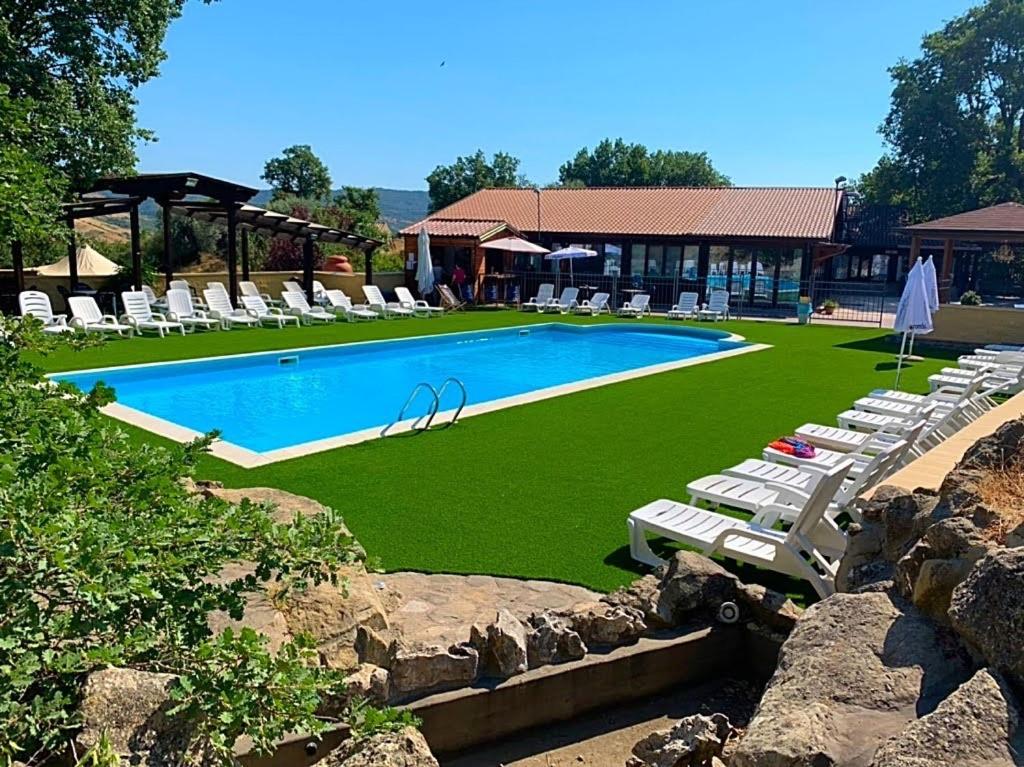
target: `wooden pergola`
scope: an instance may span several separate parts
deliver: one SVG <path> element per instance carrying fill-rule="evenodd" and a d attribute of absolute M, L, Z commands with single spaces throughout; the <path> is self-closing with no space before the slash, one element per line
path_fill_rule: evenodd
<path fill-rule="evenodd" d="M 129 213 L 133 286 L 138 290 L 142 284 L 141 241 L 138 208 L 147 199 L 154 199 L 162 208 L 163 270 L 167 287 L 174 276 L 174 262 L 170 234 L 171 213 L 224 224 L 227 230 L 227 265 L 230 298 L 234 305 L 238 296 L 238 232 L 242 232 L 242 280 L 249 277 L 248 231 L 252 231 L 303 243 L 303 283 L 308 299 L 312 301 L 314 249 L 316 241 L 341 243 L 366 252 L 366 282 L 372 283 L 372 251 L 381 241 L 248 205 L 246 201 L 257 193 L 257 189 L 200 174 L 188 172 L 103 178 L 95 184 L 79 200 L 62 205 L 62 216 L 71 231 L 79 219 L 122 213 Z M 24 290 L 24 263 L 22 242 L 16 240 L 11 247 L 16 290 Z M 75 292 L 78 282 L 77 246 L 72 236 L 68 243 L 70 292 Z"/>
<path fill-rule="evenodd" d="M 898 229 L 911 237 L 910 256 L 911 265 L 920 256 L 923 241 L 927 239 L 937 239 L 943 242 L 943 254 L 939 272 L 940 297 L 943 302 L 949 301 L 948 288 L 952 276 L 954 257 L 954 242 L 964 241 L 1006 244 L 1024 243 L 1024 205 L 1012 201 Z"/>

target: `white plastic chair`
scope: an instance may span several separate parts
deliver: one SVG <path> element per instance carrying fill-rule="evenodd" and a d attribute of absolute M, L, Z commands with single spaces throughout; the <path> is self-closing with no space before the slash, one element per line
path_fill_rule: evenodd
<path fill-rule="evenodd" d="M 162 313 L 153 312 L 146 296 L 142 291 L 124 291 L 121 295 L 125 312 L 121 319 L 126 324 L 130 325 L 141 334 L 147 330 L 156 331 L 161 338 L 168 333 L 177 331 L 184 335 L 185 331 L 184 325 L 180 322 L 168 320 Z"/>
<path fill-rule="evenodd" d="M 66 315 L 53 313 L 49 295 L 41 291 L 27 290 L 19 293 L 19 306 L 22 317 L 30 316 L 41 321 L 45 332 L 52 333 L 60 333 L 73 332 L 72 328 L 67 325 Z"/>
<path fill-rule="evenodd" d="M 113 315 L 104 315 L 95 300 L 92 296 L 73 296 L 68 299 L 69 306 L 72 312 L 71 327 L 87 332 L 104 333 L 115 333 L 121 337 L 126 331 L 130 339 L 134 334 L 134 327 L 128 324 L 123 324 Z"/>

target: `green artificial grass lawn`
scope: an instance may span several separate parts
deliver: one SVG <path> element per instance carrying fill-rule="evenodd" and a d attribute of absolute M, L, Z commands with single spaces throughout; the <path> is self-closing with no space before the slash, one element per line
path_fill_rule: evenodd
<path fill-rule="evenodd" d="M 200 463 L 199 478 L 220 480 L 230 487 L 271 486 L 312 497 L 342 512 L 356 537 L 385 569 L 487 574 L 562 580 L 605 591 L 626 584 L 645 570 L 629 558 L 626 519 L 629 511 L 659 497 L 686 500 L 686 483 L 760 453 L 765 444 L 806 422 L 834 423 L 835 415 L 872 388 L 893 386 L 895 347 L 886 340 L 887 331 L 833 326 L 736 321 L 714 324 L 774 348 L 465 419 L 451 429 L 389 438 L 247 470 L 208 456 Z M 396 321 L 285 330 L 239 330 L 179 338 L 120 341 L 84 351 L 61 350 L 42 360 L 45 368 L 53 371 L 522 324 L 551 319 L 514 313 L 480 311 L 431 320 Z M 905 368 L 903 389 L 925 392 L 927 376 L 949 362 L 947 357 L 931 357 Z M 812 593 L 793 582 L 747 568 L 745 576 L 800 597 Z M 160 443 L 159 437 L 125 426 L 135 439 Z"/>

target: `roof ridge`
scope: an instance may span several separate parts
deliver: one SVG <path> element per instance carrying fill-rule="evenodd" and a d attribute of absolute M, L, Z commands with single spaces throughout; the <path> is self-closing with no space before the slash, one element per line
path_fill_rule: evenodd
<path fill-rule="evenodd" d="M 827 186 L 792 186 L 772 185 L 768 186 L 734 185 L 727 186 L 717 185 L 640 185 L 638 186 L 599 186 L 567 187 L 551 187 L 539 188 L 540 192 L 571 192 L 604 191 L 657 190 L 770 190 L 793 191 L 827 191 L 834 192 L 836 188 Z M 535 192 L 539 189 L 535 187 L 488 187 L 476 191 L 459 201 L 460 202 L 474 195 L 486 192 Z"/>

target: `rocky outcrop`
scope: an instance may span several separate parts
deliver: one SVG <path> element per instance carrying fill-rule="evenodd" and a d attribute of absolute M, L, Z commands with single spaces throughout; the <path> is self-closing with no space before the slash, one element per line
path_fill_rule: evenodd
<path fill-rule="evenodd" d="M 480 670 L 482 675 L 492 677 L 507 678 L 526 671 L 528 667 L 528 646 L 526 626 L 507 610 L 503 609 L 498 611 L 495 621 L 484 628 L 475 625 L 471 628 L 470 643 L 478 652 L 480 659 Z"/>
<path fill-rule="evenodd" d="M 907 603 L 898 603 L 886 593 L 838 594 L 807 609 L 781 649 L 778 665 L 744 738 L 739 743 L 730 763 L 735 767 L 793 767 L 797 765 L 867 765 L 880 741 L 900 732 L 921 713 L 929 711 L 969 675 L 969 664 L 950 635 Z"/>
<path fill-rule="evenodd" d="M 586 654 L 587 648 L 578 634 L 566 618 L 552 613 L 543 613 L 529 617 L 528 622 L 530 629 L 527 640 L 528 664 L 530 669 L 545 665 L 581 659 Z"/>
<path fill-rule="evenodd" d="M 371 664 L 389 671 L 389 699 L 392 703 L 415 695 L 452 689 L 468 685 L 477 679 L 480 669 L 480 660 L 478 651 L 468 643 L 448 647 L 418 643 L 408 643 L 402 637 L 385 632 L 379 633 L 362 625 L 357 631 L 356 650 L 363 663 Z"/>
<path fill-rule="evenodd" d="M 619 646 L 633 643 L 648 630 L 642 612 L 635 608 L 602 602 L 575 606 L 568 618 L 573 629 L 588 648 Z"/>
<path fill-rule="evenodd" d="M 911 723 L 900 733 L 884 743 L 875 755 L 870 767 L 923 767 L 927 765 L 955 765 L 959 767 L 1011 767 L 1021 764 L 1024 759 L 1020 708 L 1009 685 L 999 675 L 988 670 L 982 670 L 942 701 L 934 711 Z"/>
<path fill-rule="evenodd" d="M 949 614 L 954 627 L 970 646 L 988 665 L 1012 676 L 1018 684 L 1024 683 L 1024 548 L 994 549 L 976 564 L 965 580 L 954 590 Z"/>
<path fill-rule="evenodd" d="M 148 765 L 152 767 L 169 767 L 183 762 L 192 734 L 182 721 L 168 716 L 167 712 L 172 706 L 167 692 L 176 677 L 172 675 L 117 668 L 109 668 L 90 674 L 85 681 L 78 711 L 82 726 L 76 740 L 76 749 L 79 755 L 98 744 L 104 735 L 114 752 L 126 763 Z"/>
<path fill-rule="evenodd" d="M 438 767 L 438 762 L 433 756 L 424 738 L 416 729 L 409 727 L 395 733 L 382 733 L 365 739 L 343 743 L 340 747 L 330 752 L 318 763 L 324 767 Z"/>
<path fill-rule="evenodd" d="M 633 755 L 626 763 L 626 767 L 711 767 L 721 756 L 728 741 L 736 732 L 725 715 L 719 713 L 708 716 L 697 714 L 682 719 L 670 729 L 655 732 L 638 741 L 631 750 Z"/>

